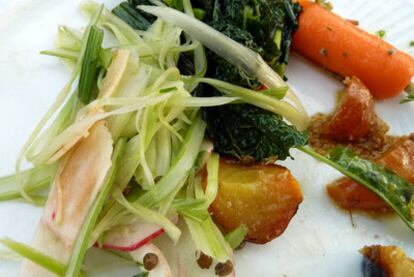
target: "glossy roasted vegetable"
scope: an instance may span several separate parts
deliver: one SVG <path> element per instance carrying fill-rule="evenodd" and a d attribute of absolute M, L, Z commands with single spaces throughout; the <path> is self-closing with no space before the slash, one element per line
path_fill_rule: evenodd
<path fill-rule="evenodd" d="M 298 183 L 289 170 L 281 166 L 275 165 L 256 164 L 247 166 L 239 163 L 233 160 L 223 158 L 220 160 L 219 179 L 219 186 L 216 198 L 210 207 L 210 210 L 216 223 L 222 226 L 225 231 L 230 231 L 238 227 L 242 224 L 246 225 L 248 229 L 247 240 L 256 243 L 264 244 L 281 235 L 288 225 L 292 217 L 295 215 L 299 205 L 302 201 L 303 197 Z"/>
<path fill-rule="evenodd" d="M 375 124 L 376 120 L 374 102 L 372 95 L 362 82 L 356 77 L 347 78 L 344 82 L 347 86 L 343 93 L 344 93 L 337 109 L 333 115 L 328 120 L 325 124 L 322 130 L 322 135 L 334 140 L 345 142 L 353 141 L 367 136 L 372 126 Z"/>
<path fill-rule="evenodd" d="M 367 246 L 360 250 L 364 257 L 363 264 L 363 273 L 364 277 L 407 277 L 414 276 L 414 260 L 407 257 L 403 250 L 398 247 L 394 246 L 385 246 L 375 245 L 373 246 Z"/>
<path fill-rule="evenodd" d="M 366 211 L 383 212 L 392 211 L 391 207 L 375 194 L 352 179 L 347 178 L 343 178 L 332 184 L 327 187 L 328 194 L 335 202 L 338 206 L 344 209 L 349 209 Z M 412 136 L 409 138 L 405 137 L 401 139 L 388 151 L 379 158 L 376 163 L 381 165 L 394 172 L 414 184 L 414 137 Z"/>

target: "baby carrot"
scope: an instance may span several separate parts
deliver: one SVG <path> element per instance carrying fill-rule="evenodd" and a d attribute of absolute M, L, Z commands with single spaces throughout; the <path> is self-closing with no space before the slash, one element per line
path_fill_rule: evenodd
<path fill-rule="evenodd" d="M 299 26 L 293 37 L 293 49 L 303 56 L 324 67 L 332 71 L 345 77 L 352 76 L 356 76 L 364 82 L 375 98 L 383 99 L 390 98 L 399 94 L 409 83 L 414 74 L 414 59 L 410 56 L 398 50 L 394 47 L 380 38 L 365 31 L 328 10 L 313 2 L 306 0 L 298 0 L 303 7 L 303 11 L 299 18 Z"/>

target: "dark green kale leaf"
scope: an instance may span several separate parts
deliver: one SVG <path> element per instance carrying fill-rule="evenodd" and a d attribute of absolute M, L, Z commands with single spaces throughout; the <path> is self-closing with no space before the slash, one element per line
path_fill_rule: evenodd
<path fill-rule="evenodd" d="M 204 0 L 204 6 L 207 15 L 206 21 L 209 25 L 237 41 L 262 55 L 266 62 L 276 70 L 280 75 L 284 76 L 284 68 L 288 61 L 292 33 L 297 27 L 297 17 L 301 11 L 300 5 L 289 0 L 215 0 L 213 5 L 211 5 L 211 0 Z"/>
<path fill-rule="evenodd" d="M 208 115 L 206 118 L 207 122 L 207 134 L 212 138 L 216 151 L 222 154 L 234 156 L 240 158 L 248 156 L 260 161 L 270 158 L 277 158 L 283 160 L 290 156 L 289 152 L 290 148 L 306 145 L 308 141 L 308 135 L 304 132 L 300 132 L 290 125 L 283 121 L 282 117 L 267 111 L 248 104 L 235 104 L 205 109 Z"/>
<path fill-rule="evenodd" d="M 290 0 L 192 0 L 193 7 L 203 12 L 204 21 L 215 29 L 260 54 L 280 75 L 284 77 L 284 70 L 289 52 L 291 36 L 297 25 L 296 18 L 300 11 L 300 6 Z M 203 109 L 204 118 L 208 125 L 208 134 L 213 140 L 217 152 L 241 158 L 249 155 L 259 161 L 274 157 L 285 159 L 290 156 L 289 152 L 290 148 L 305 145 L 308 139 L 307 134 L 298 131 L 293 127 L 284 122 L 280 116 L 247 104 L 241 105 L 227 105 L 223 107 L 207 108 Z M 229 82 L 236 85 L 257 89 L 262 85 L 222 58 L 210 51 L 206 51 L 208 63 L 207 76 Z M 154 20 L 135 8 L 137 4 L 152 4 L 145 0 L 130 0 L 129 3 L 122 4 L 112 11 L 136 29 L 146 29 Z M 193 53 L 182 53 L 177 66 L 183 75 L 194 75 L 194 68 Z M 201 96 L 219 96 L 220 92 L 211 87 L 199 86 L 195 93 Z M 177 10 L 183 10 L 181 0 L 168 0 L 164 2 Z M 116 11 L 117 8 L 121 9 L 122 13 Z M 142 18 L 147 19 L 148 25 Z"/>

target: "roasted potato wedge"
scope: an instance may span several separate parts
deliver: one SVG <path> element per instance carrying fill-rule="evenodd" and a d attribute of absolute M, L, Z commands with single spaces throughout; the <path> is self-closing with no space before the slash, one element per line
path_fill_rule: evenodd
<path fill-rule="evenodd" d="M 219 177 L 219 186 L 217 196 L 215 200 L 209 208 L 216 222 L 226 231 L 230 231 L 245 223 L 249 230 L 246 239 L 252 242 L 262 244 L 266 243 L 283 233 L 292 218 L 296 213 L 299 205 L 303 199 L 300 187 L 297 181 L 287 168 L 278 165 L 260 164 L 256 164 L 247 166 L 233 160 L 221 158 L 220 162 Z"/>
<path fill-rule="evenodd" d="M 380 276 L 387 277 L 407 277 L 414 276 L 414 260 L 407 257 L 403 250 L 398 247 L 394 246 L 385 246 L 376 245 L 372 246 L 367 246 L 360 250 L 364 257 L 363 264 L 363 271 L 364 277 L 376 277 Z"/>
<path fill-rule="evenodd" d="M 344 142 L 354 141 L 367 136 L 370 130 L 376 122 L 376 118 L 374 102 L 372 95 L 362 82 L 356 77 L 347 78 L 344 82 L 347 86 L 343 93 L 344 94 L 334 114 L 330 117 L 322 131 L 322 135 L 326 137 L 337 141 Z"/>

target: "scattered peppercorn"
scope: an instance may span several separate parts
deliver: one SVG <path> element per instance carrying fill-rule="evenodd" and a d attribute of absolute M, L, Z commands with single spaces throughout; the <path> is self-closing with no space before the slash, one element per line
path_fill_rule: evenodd
<path fill-rule="evenodd" d="M 395 54 L 396 53 L 395 49 L 390 49 L 390 51 L 389 49 L 387 53 L 389 53 L 387 54 L 391 56 Z"/>
<path fill-rule="evenodd" d="M 343 52 L 342 55 L 344 58 L 348 58 L 349 54 L 347 52 Z"/>
<path fill-rule="evenodd" d="M 321 56 L 325 56 L 325 58 L 328 54 L 328 50 L 325 48 L 321 48 L 319 51 L 319 52 Z"/>
<path fill-rule="evenodd" d="M 213 261 L 213 259 L 209 256 L 201 252 L 199 258 L 198 257 L 197 262 L 200 268 L 203 269 L 209 269 Z"/>
<path fill-rule="evenodd" d="M 144 268 L 149 271 L 153 269 L 157 266 L 158 262 L 158 256 L 156 254 L 152 253 L 148 253 L 144 256 L 143 260 Z"/>
<path fill-rule="evenodd" d="M 230 274 L 233 270 L 233 266 L 232 262 L 228 260 L 224 263 L 218 263 L 215 267 L 215 274 L 219 276 L 225 276 Z"/>

